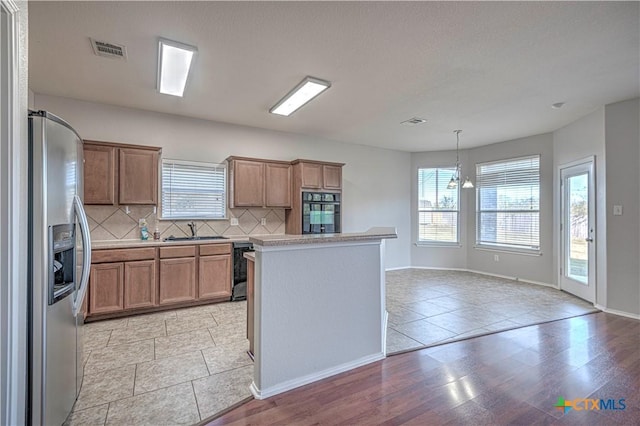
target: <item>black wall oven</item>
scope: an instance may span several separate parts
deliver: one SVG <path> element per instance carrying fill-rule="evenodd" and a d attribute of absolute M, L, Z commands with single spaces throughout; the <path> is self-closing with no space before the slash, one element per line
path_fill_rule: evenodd
<path fill-rule="evenodd" d="M 331 233 L 341 233 L 341 218 L 340 211 L 341 193 L 336 193 L 302 192 L 302 234 L 308 234 Z"/>
<path fill-rule="evenodd" d="M 232 294 L 231 301 L 237 301 L 246 300 L 247 282 L 247 260 L 244 256 L 244 253 L 248 251 L 253 251 L 253 243 L 237 241 L 233 243 L 233 261 Z"/>

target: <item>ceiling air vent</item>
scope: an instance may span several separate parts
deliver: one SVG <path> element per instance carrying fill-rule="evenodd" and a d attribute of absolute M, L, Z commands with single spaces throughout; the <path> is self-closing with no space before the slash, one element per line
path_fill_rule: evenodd
<path fill-rule="evenodd" d="M 126 48 L 125 46 L 107 42 L 95 40 L 91 38 L 91 43 L 95 54 L 100 56 L 119 59 L 126 60 Z"/>
<path fill-rule="evenodd" d="M 426 122 L 428 120 L 416 117 L 414 117 L 412 118 L 401 122 L 402 125 L 406 125 L 411 126 L 422 124 Z"/>

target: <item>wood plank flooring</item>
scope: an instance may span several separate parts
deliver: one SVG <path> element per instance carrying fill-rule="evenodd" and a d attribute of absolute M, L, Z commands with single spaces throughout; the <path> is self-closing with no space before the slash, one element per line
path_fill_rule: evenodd
<path fill-rule="evenodd" d="M 603 313 L 597 313 L 518 329 L 402 354 L 294 390 L 265 400 L 253 400 L 208 423 L 212 425 L 305 425 L 309 424 L 388 425 L 410 424 L 415 425 L 465 424 L 476 425 L 572 425 L 640 425 L 640 321 Z M 624 398 L 625 410 L 579 410 L 584 403 L 566 412 L 555 407 L 559 397 L 571 402 L 577 398 L 616 400 L 616 408 L 622 408 L 618 401 Z"/>

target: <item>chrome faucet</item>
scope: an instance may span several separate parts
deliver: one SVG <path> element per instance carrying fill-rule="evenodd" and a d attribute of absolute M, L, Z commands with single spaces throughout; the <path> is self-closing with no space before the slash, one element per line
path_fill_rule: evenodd
<path fill-rule="evenodd" d="M 187 224 L 189 227 L 191 231 L 191 237 L 197 237 L 197 228 L 195 222 L 192 221 Z"/>

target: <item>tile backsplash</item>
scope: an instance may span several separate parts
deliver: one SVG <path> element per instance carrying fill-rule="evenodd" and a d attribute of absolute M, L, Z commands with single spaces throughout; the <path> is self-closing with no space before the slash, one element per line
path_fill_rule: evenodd
<path fill-rule="evenodd" d="M 158 220 L 154 212 L 154 206 L 128 206 L 129 214 L 125 206 L 101 206 L 91 205 L 86 207 L 92 241 L 140 239 L 139 219 L 146 219 L 151 239 L 157 225 L 163 239 L 169 236 L 183 237 L 191 234 L 188 226 L 189 220 Z M 232 236 L 278 234 L 285 234 L 285 209 L 254 208 L 244 209 L 238 208 L 236 209 L 228 209 L 228 219 L 222 220 L 195 220 L 198 236 L 210 236 L 217 235 Z M 238 225 L 232 226 L 230 222 L 231 217 L 238 219 Z M 265 219 L 265 225 L 261 224 L 262 219 Z"/>

